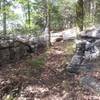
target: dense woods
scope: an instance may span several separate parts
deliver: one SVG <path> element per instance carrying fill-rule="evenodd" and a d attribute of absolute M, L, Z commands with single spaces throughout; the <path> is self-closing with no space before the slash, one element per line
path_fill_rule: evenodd
<path fill-rule="evenodd" d="M 100 100 L 100 58 L 100 0 L 0 0 L 0 100 Z"/>
<path fill-rule="evenodd" d="M 28 1 L 24 0 L 1 0 L 0 3 L 0 12 L 1 18 L 0 16 L 1 29 L 1 33 L 6 34 L 6 33 L 9 34 L 9 33 L 13 34 L 18 32 L 21 34 L 26 33 L 27 35 L 27 31 L 32 34 L 42 34 L 46 27 L 47 29 L 48 27 L 48 32 L 51 31 L 57 31 L 62 30 L 66 28 L 70 28 L 75 26 L 79 26 L 80 30 L 84 29 L 81 27 L 87 27 L 87 25 L 96 24 L 97 24 L 99 16 L 99 0 L 78 0 L 77 2 L 73 0 L 70 1 L 66 0 L 61 1 L 59 0 L 53 1 L 55 0 L 32 0 Z M 2 26 L 3 24 L 3 28 Z M 23 32 L 24 31 L 26 32 Z"/>
<path fill-rule="evenodd" d="M 35 31 L 35 32 L 40 30 L 41 33 L 46 27 L 46 26 L 50 27 L 51 26 L 50 30 L 57 31 L 65 29 L 63 28 L 71 27 L 74 25 L 72 24 L 77 25 L 74 23 L 79 23 L 77 24 L 82 27 L 83 26 L 79 24 L 82 22 L 84 25 L 88 24 L 93 23 L 93 19 L 94 20 L 98 20 L 99 14 L 99 0 L 79 0 L 76 2 L 73 0 L 70 1 L 66 0 L 61 1 L 59 0 L 54 1 L 52 0 L 43 0 L 45 1 L 39 0 L 33 0 L 28 1 L 24 0 L 13 0 L 15 1 L 9 0 L 1 0 L 0 5 L 0 9 L 1 15 L 0 20 L 1 18 L 1 23 L 3 26 L 3 33 L 6 33 L 6 29 L 7 31 L 9 26 L 6 26 L 6 22 L 9 23 L 10 26 L 13 27 L 15 26 L 14 30 L 20 29 L 20 31 L 24 29 L 23 28 L 27 30 L 27 31 L 31 31 L 31 30 Z M 19 15 L 17 11 L 16 10 L 15 12 L 16 8 L 20 8 L 19 13 Z M 52 25 L 46 25 L 49 23 L 49 19 L 50 19 L 50 24 Z M 19 21 L 21 22 L 13 23 L 16 21 L 20 20 Z M 14 28 L 10 28 L 10 32 L 12 29 Z M 23 13 L 20 12 L 22 9 Z M 82 21 L 82 20 L 84 20 L 84 24 Z M 85 19 L 84 17 L 85 15 Z M 94 18 L 95 15 L 95 19 Z M 58 20 L 59 18 L 59 22 Z M 7 29 L 5 28 L 7 27 Z M 78 17 L 80 18 L 77 18 Z"/>

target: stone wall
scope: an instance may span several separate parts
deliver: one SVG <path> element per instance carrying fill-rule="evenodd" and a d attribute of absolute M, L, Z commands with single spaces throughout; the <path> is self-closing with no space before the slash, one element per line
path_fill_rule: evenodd
<path fill-rule="evenodd" d="M 34 40 L 28 42 L 27 40 L 25 41 L 24 42 L 22 38 L 22 41 L 20 38 L 20 40 L 16 38 L 17 39 L 13 38 L 7 38 L 3 37 L 5 38 L 1 37 L 3 38 L 0 37 L 0 65 L 9 63 L 18 61 L 19 60 L 29 55 L 31 54 L 29 53 L 36 53 L 40 50 L 45 48 L 46 47 L 46 43 L 42 40 L 39 40 L 38 38 L 37 42 L 34 42 Z"/>

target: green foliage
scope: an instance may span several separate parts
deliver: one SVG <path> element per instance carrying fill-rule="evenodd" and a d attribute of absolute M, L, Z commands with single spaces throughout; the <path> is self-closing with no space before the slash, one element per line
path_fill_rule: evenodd
<path fill-rule="evenodd" d="M 45 62 L 45 58 L 43 57 L 39 57 L 39 58 L 32 60 L 28 60 L 29 67 L 30 66 L 32 66 L 33 69 L 38 69 L 44 67 Z"/>
<path fill-rule="evenodd" d="M 77 14 L 76 22 L 81 32 L 82 30 L 83 32 L 84 22 L 84 17 L 85 13 L 84 8 L 84 1 L 82 0 L 78 0 L 76 6 L 76 16 Z"/>
<path fill-rule="evenodd" d="M 63 28 L 66 28 L 66 24 L 68 27 L 69 23 L 68 25 L 69 21 L 72 25 L 74 25 L 76 14 L 76 9 L 75 5 L 76 5 L 75 1 L 72 0 L 68 1 L 70 0 L 60 0 L 62 1 L 58 0 L 58 8 L 59 14 L 60 14 L 62 18 L 62 24 L 63 22 L 62 26 L 63 24 Z"/>
<path fill-rule="evenodd" d="M 36 77 L 39 76 L 39 74 L 41 74 L 41 72 L 45 64 L 45 60 L 44 57 L 39 57 L 33 60 L 32 59 L 27 60 L 27 65 L 28 67 L 27 67 L 21 71 L 20 73 L 27 76 L 27 77 L 32 77 L 34 72 L 34 75 L 36 75 Z M 38 75 L 37 75 L 38 74 Z"/>
<path fill-rule="evenodd" d="M 85 16 L 84 22 L 84 26 L 87 27 L 91 26 L 93 23 L 93 16 Z"/>
<path fill-rule="evenodd" d="M 56 31 L 64 29 L 66 27 L 67 21 L 69 21 L 73 18 L 70 16 L 75 16 L 74 1 L 75 0 L 68 1 L 70 0 L 54 0 L 56 1 L 48 0 L 49 1 L 45 0 L 33 0 L 35 1 L 29 0 L 30 1 L 26 0 L 10 0 L 7 4 L 5 10 L 7 17 L 7 21 L 9 21 L 9 22 L 13 20 L 13 21 L 17 21 L 18 20 L 22 22 L 22 20 L 24 21 L 23 25 L 22 27 L 18 29 L 19 28 L 15 29 L 17 28 L 12 29 L 14 32 L 19 33 L 23 33 L 21 34 L 26 33 L 24 34 L 29 33 L 27 34 L 33 33 L 38 34 L 39 32 L 39 34 L 44 30 L 47 25 L 47 19 L 48 15 L 47 8 L 49 9 L 50 17 L 50 28 L 51 26 L 50 30 Z M 16 4 L 21 6 L 21 7 L 23 11 L 24 15 L 23 19 L 22 19 L 20 19 L 19 15 L 12 11 L 11 8 L 16 8 Z M 2 6 L 0 12 L 3 13 Z M 21 14 L 20 16 L 22 16 Z"/>
<path fill-rule="evenodd" d="M 50 24 L 51 30 L 55 31 L 62 30 L 64 28 L 65 28 L 66 25 L 65 20 L 69 21 L 69 19 L 72 20 L 72 17 L 70 19 L 70 16 L 74 16 L 73 17 L 75 16 L 75 10 L 74 6 L 75 6 L 72 0 L 71 1 L 65 0 L 64 1 L 58 0 L 52 2 L 49 0 L 49 2 L 48 2 L 45 0 L 34 0 L 34 2 L 30 1 L 30 7 L 31 5 L 30 9 L 31 13 L 30 17 L 31 21 L 30 27 L 34 30 L 32 31 L 36 31 L 34 32 L 37 33 L 37 30 L 42 30 L 40 31 L 44 30 L 47 24 L 47 7 L 49 8 L 50 14 Z M 24 11 L 26 15 L 27 18 L 27 2 L 24 0 L 20 1 L 20 0 L 17 1 L 22 4 L 24 9 Z M 26 27 L 28 27 L 28 21 L 26 18 Z"/>
<path fill-rule="evenodd" d="M 12 33 L 13 31 L 17 34 L 18 33 L 24 34 L 29 34 L 33 33 L 37 36 L 41 34 L 45 28 L 46 27 L 48 26 L 48 12 L 50 16 L 50 30 L 57 31 L 65 29 L 69 24 L 70 23 L 72 24 L 69 26 L 73 27 L 75 25 L 76 17 L 77 19 L 77 24 L 78 26 L 82 26 L 82 22 L 84 14 L 82 16 L 82 7 L 78 5 L 76 7 L 76 0 L 43 0 L 7 0 L 7 5 L 6 3 L 5 11 L 3 10 L 2 5 L 3 0 L 2 0 L 0 4 L 0 12 L 1 17 L 0 18 L 2 22 L 2 13 L 6 12 L 6 16 L 7 22 L 18 21 L 22 22 L 22 24 L 20 28 L 19 29 L 15 27 L 13 28 L 12 29 Z M 88 15 L 90 13 L 89 10 L 89 5 L 86 4 L 85 13 L 86 13 L 84 21 L 84 24 L 87 28 L 87 25 L 91 24 L 93 18 L 91 14 L 90 19 Z M 19 5 L 20 5 L 22 9 L 23 12 L 24 13 L 19 15 L 13 11 L 12 10 L 11 8 L 15 8 Z M 99 11 L 96 12 L 98 12 L 96 15 L 96 21 L 99 22 L 99 14 L 100 16 Z M 80 13 L 79 16 L 81 18 L 77 18 L 76 16 L 76 12 Z M 92 0 L 90 1 L 84 0 L 84 2 L 92 2 Z M 97 0 L 94 1 L 98 1 L 97 4 L 99 5 L 99 1 Z M 23 16 L 22 19 L 18 16 Z M 99 7 L 98 5 L 98 7 L 97 11 L 99 8 Z M 82 0 L 78 0 L 80 1 Z"/>
<path fill-rule="evenodd" d="M 100 24 L 100 0 L 96 0 L 96 11 L 95 18 L 96 16 L 95 20 L 97 24 Z"/>

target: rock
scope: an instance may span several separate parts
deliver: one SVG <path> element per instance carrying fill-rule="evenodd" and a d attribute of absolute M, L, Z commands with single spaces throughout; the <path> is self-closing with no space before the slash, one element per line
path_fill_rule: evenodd
<path fill-rule="evenodd" d="M 74 28 L 66 30 L 65 30 L 61 33 L 63 33 L 63 40 L 65 41 L 71 39 L 75 39 L 77 36 L 76 30 L 77 31 L 75 27 Z"/>
<path fill-rule="evenodd" d="M 82 31 L 80 34 L 80 36 L 85 37 L 83 36 L 87 37 L 85 36 L 96 38 L 100 38 L 100 27 L 98 28 L 87 29 L 86 31 Z"/>
<path fill-rule="evenodd" d="M 19 35 L 17 36 L 12 37 L 8 36 L 10 37 L 4 36 L 6 37 L 0 37 L 0 65 L 8 63 L 13 61 L 15 62 L 28 55 L 30 54 L 28 53 L 35 53 L 39 51 L 39 52 L 44 50 L 47 45 L 47 42 L 44 37 L 41 36 L 39 37 L 38 38 L 31 35 L 32 36 L 28 35 Z"/>
<path fill-rule="evenodd" d="M 68 72 L 73 73 L 74 73 L 78 74 L 79 72 L 80 66 L 83 59 L 83 57 L 79 55 L 75 54 L 72 58 L 72 59 L 70 63 L 67 67 Z"/>
<path fill-rule="evenodd" d="M 10 52 L 9 54 L 9 49 L 4 49 L 6 50 L 0 50 L 0 65 L 3 64 L 5 64 L 8 60 L 9 62 L 9 56 Z"/>
<path fill-rule="evenodd" d="M 93 72 L 95 67 L 94 66 L 93 64 L 87 64 L 80 66 L 80 71 L 85 72 Z"/>
<path fill-rule="evenodd" d="M 99 82 L 94 78 L 88 75 L 85 76 L 80 78 L 80 83 L 84 88 L 88 89 L 92 92 L 94 92 L 100 95 L 100 82 Z"/>

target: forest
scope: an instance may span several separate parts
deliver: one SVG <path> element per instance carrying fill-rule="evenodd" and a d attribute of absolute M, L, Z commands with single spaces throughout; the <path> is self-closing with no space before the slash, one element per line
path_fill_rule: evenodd
<path fill-rule="evenodd" d="M 0 100 L 100 100 L 100 0 L 0 0 Z"/>

